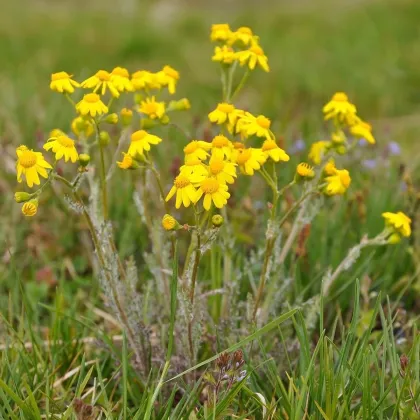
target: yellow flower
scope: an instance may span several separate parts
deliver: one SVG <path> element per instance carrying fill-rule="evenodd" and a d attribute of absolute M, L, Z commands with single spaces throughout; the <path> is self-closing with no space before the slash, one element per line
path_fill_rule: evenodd
<path fill-rule="evenodd" d="M 266 162 L 266 157 L 264 153 L 261 149 L 249 148 L 240 148 L 235 150 L 234 160 L 238 165 L 242 173 L 250 176 L 254 175 L 254 171 L 260 169 L 262 164 Z"/>
<path fill-rule="evenodd" d="M 140 105 L 138 109 L 140 113 L 146 115 L 151 119 L 161 119 L 165 113 L 165 103 L 163 102 L 156 102 L 155 98 L 154 96 L 150 98 L 148 97 L 145 101 L 141 101 Z"/>
<path fill-rule="evenodd" d="M 73 140 L 67 136 L 63 135 L 58 135 L 60 136 L 50 138 L 47 143 L 44 144 L 43 148 L 47 151 L 51 149 L 55 155 L 55 159 L 58 160 L 64 157 L 66 163 L 70 159 L 74 164 L 78 159 L 79 157 L 76 149 L 74 140 Z"/>
<path fill-rule="evenodd" d="M 411 234 L 411 219 L 402 212 L 394 213 L 386 212 L 381 215 L 384 217 L 386 226 L 390 227 L 395 230 L 395 232 L 405 237 L 409 237 Z"/>
<path fill-rule="evenodd" d="M 84 95 L 83 99 L 76 105 L 76 109 L 80 114 L 84 116 L 89 115 L 93 117 L 101 115 L 108 112 L 108 107 L 101 101 L 100 96 L 95 93 L 90 93 L 85 95 Z"/>
<path fill-rule="evenodd" d="M 44 158 L 41 152 L 34 152 L 33 150 L 29 150 L 26 146 L 21 146 L 16 149 L 17 157 L 18 157 L 16 166 L 17 168 L 17 180 L 19 183 L 22 182 L 22 175 L 25 176 L 27 185 L 31 188 L 34 184 L 39 185 L 40 181 L 38 174 L 45 178 L 49 178 L 46 169 L 52 169 L 52 167 Z"/>
<path fill-rule="evenodd" d="M 170 94 L 174 94 L 176 90 L 176 84 L 180 77 L 178 71 L 167 65 L 161 70 L 163 71 L 158 72 L 158 77 L 162 86 L 167 86 Z"/>
<path fill-rule="evenodd" d="M 66 134 L 60 129 L 56 128 L 52 130 L 51 130 L 49 134 L 49 138 L 54 137 L 65 136 Z"/>
<path fill-rule="evenodd" d="M 23 204 L 22 209 L 21 207 L 22 214 L 28 217 L 32 217 L 32 216 L 36 215 L 38 207 L 38 201 L 37 199 L 33 199 Z"/>
<path fill-rule="evenodd" d="M 372 134 L 372 126 L 366 122 L 359 120 L 356 124 L 350 127 L 350 133 L 354 136 L 358 138 L 362 138 L 364 139 L 371 144 L 375 144 L 375 139 L 373 135 Z"/>
<path fill-rule="evenodd" d="M 110 77 L 110 81 L 116 89 L 120 92 L 130 92 L 134 91 L 133 85 L 132 84 L 130 80 L 130 75 L 127 69 L 121 67 L 117 67 L 112 70 Z"/>
<path fill-rule="evenodd" d="M 232 48 L 228 46 L 224 45 L 222 47 L 218 46 L 216 46 L 214 50 L 214 54 L 212 57 L 212 61 L 217 62 L 219 62 L 225 64 L 232 64 L 236 59 L 236 54 Z"/>
<path fill-rule="evenodd" d="M 249 49 L 244 51 L 240 51 L 236 53 L 236 57 L 238 60 L 241 66 L 247 64 L 250 70 L 254 70 L 257 65 L 263 69 L 264 71 L 269 72 L 268 58 L 261 47 L 257 45 L 252 45 Z"/>
<path fill-rule="evenodd" d="M 190 178 L 198 179 L 196 178 L 198 178 L 207 176 L 208 172 L 208 171 L 207 167 L 203 164 L 201 160 L 194 156 L 186 159 L 185 164 L 180 167 L 180 173 Z"/>
<path fill-rule="evenodd" d="M 230 38 L 232 33 L 228 24 L 213 24 L 211 28 L 211 33 L 210 37 L 211 41 L 226 41 Z"/>
<path fill-rule="evenodd" d="M 62 93 L 72 93 L 75 91 L 74 87 L 80 87 L 80 84 L 72 79 L 72 76 L 67 73 L 63 71 L 61 72 L 53 73 L 51 76 L 50 89 L 57 92 Z"/>
<path fill-rule="evenodd" d="M 231 35 L 228 40 L 228 42 L 231 46 L 234 43 L 238 42 L 245 46 L 247 46 L 253 42 L 255 42 L 259 39 L 255 36 L 254 37 L 252 30 L 248 27 L 241 27 L 236 31 L 231 33 Z"/>
<path fill-rule="evenodd" d="M 117 161 L 117 163 L 118 167 L 125 170 L 130 169 L 136 169 L 140 166 L 138 164 L 130 154 L 126 153 L 123 152 L 123 160 L 120 162 Z"/>
<path fill-rule="evenodd" d="M 325 189 L 326 195 L 339 195 L 344 194 L 350 185 L 351 179 L 349 172 L 345 169 L 341 170 L 336 169 L 335 174 L 327 177 L 326 176 L 325 180 L 328 184 Z"/>
<path fill-rule="evenodd" d="M 93 135 L 95 131 L 94 127 L 91 121 L 85 117 L 79 116 L 75 118 L 74 118 L 71 124 L 71 128 L 74 134 L 78 137 L 82 134 L 87 138 Z M 53 137 L 55 136 L 50 136 Z"/>
<path fill-rule="evenodd" d="M 272 134 L 270 130 L 271 121 L 263 115 L 260 115 L 256 117 L 249 113 L 247 113 L 244 117 L 240 118 L 235 129 L 238 134 L 239 132 L 246 136 L 256 135 L 258 137 L 262 137 L 268 139 L 272 139 Z"/>
<path fill-rule="evenodd" d="M 132 74 L 131 79 L 132 84 L 135 90 L 158 89 L 162 88 L 158 76 L 158 74 L 143 70 L 141 70 Z"/>
<path fill-rule="evenodd" d="M 167 231 L 170 231 L 175 229 L 179 227 L 179 224 L 176 219 L 172 216 L 168 214 L 165 214 L 162 219 L 162 224 L 163 228 Z"/>
<path fill-rule="evenodd" d="M 315 173 L 312 166 L 311 167 L 308 163 L 302 162 L 297 165 L 296 172 L 299 177 L 304 178 L 312 179 L 315 175 Z"/>
<path fill-rule="evenodd" d="M 355 118 L 356 114 L 356 106 L 350 103 L 346 94 L 342 92 L 338 92 L 333 95 L 331 100 L 323 107 L 324 119 L 328 120 L 332 118 L 337 118 L 339 121 L 346 122 Z"/>
<path fill-rule="evenodd" d="M 319 141 L 312 144 L 309 153 L 308 157 L 314 164 L 318 165 L 321 163 L 323 156 L 324 158 L 325 153 L 331 145 L 331 142 L 327 141 Z"/>
<path fill-rule="evenodd" d="M 175 178 L 173 186 L 166 197 L 166 201 L 168 201 L 176 194 L 176 202 L 175 206 L 178 210 L 182 203 L 185 207 L 189 207 L 191 203 L 195 204 L 199 198 L 196 190 L 192 184 L 189 178 L 182 174 L 180 174 Z"/>
<path fill-rule="evenodd" d="M 331 141 L 336 145 L 340 145 L 346 142 L 346 137 L 343 131 L 341 130 L 336 130 L 338 131 L 334 131 L 331 136 Z"/>
<path fill-rule="evenodd" d="M 213 138 L 213 139 L 211 143 L 212 149 L 212 154 L 214 155 L 218 155 L 222 158 L 227 157 L 225 158 L 230 159 L 232 154 L 233 146 L 232 142 L 223 135 L 218 135 Z"/>
<path fill-rule="evenodd" d="M 131 143 L 128 150 L 128 154 L 134 157 L 143 155 L 144 151 L 150 151 L 150 145 L 157 145 L 163 140 L 157 136 L 150 134 L 143 130 L 139 130 L 131 134 Z"/>
<path fill-rule="evenodd" d="M 219 181 L 214 177 L 209 177 L 201 181 L 200 186 L 197 192 L 199 200 L 204 194 L 203 205 L 205 210 L 209 211 L 213 203 L 219 209 L 223 207 L 227 204 L 227 201 L 230 196 L 227 185 Z"/>
<path fill-rule="evenodd" d="M 208 116 L 209 120 L 213 123 L 220 124 L 227 122 L 230 124 L 234 125 L 238 117 L 238 113 L 233 104 L 225 103 L 219 103 L 216 108 L 216 109 L 209 113 Z"/>
<path fill-rule="evenodd" d="M 122 123 L 124 126 L 128 126 L 131 124 L 133 116 L 133 111 L 130 109 L 126 108 L 122 108 L 120 112 Z"/>
<path fill-rule="evenodd" d="M 211 176 L 215 178 L 221 183 L 226 183 L 233 184 L 235 180 L 233 179 L 237 177 L 236 170 L 236 164 L 226 161 L 220 156 L 212 155 L 209 162 L 209 172 Z"/>
<path fill-rule="evenodd" d="M 329 176 L 334 175 L 335 175 L 337 170 L 335 164 L 335 163 L 333 159 L 330 159 L 325 166 L 324 169 L 323 168 L 325 174 Z"/>
<path fill-rule="evenodd" d="M 267 159 L 270 158 L 275 162 L 284 161 L 289 161 L 290 158 L 284 150 L 280 148 L 274 140 L 270 139 L 269 140 L 265 140 L 263 144 L 261 149 L 264 153 Z"/>
<path fill-rule="evenodd" d="M 199 140 L 193 140 L 185 146 L 183 150 L 185 155 L 185 160 L 192 158 L 197 158 L 201 160 L 205 160 L 209 154 L 208 154 L 207 150 L 211 150 L 211 144 L 207 142 Z"/>
<path fill-rule="evenodd" d="M 118 90 L 114 84 L 111 79 L 111 74 L 104 70 L 99 70 L 96 74 L 87 79 L 81 83 L 82 88 L 94 89 L 95 93 L 100 90 L 103 96 L 108 88 L 112 95 L 113 96 L 119 98 L 120 94 Z"/>

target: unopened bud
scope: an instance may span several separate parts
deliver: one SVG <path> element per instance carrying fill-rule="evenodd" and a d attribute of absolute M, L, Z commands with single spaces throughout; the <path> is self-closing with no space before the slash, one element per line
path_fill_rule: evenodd
<path fill-rule="evenodd" d="M 114 113 L 107 115 L 107 117 L 105 119 L 106 122 L 110 124 L 117 124 L 118 122 L 118 115 L 115 113 Z"/>
<path fill-rule="evenodd" d="M 28 216 L 26 217 L 31 217 L 35 215 L 36 215 L 38 207 L 38 199 L 33 199 L 24 203 L 21 210 L 22 210 L 23 215 Z"/>
<path fill-rule="evenodd" d="M 336 147 L 336 149 L 335 149 L 337 153 L 337 154 L 342 155 L 346 154 L 347 150 L 347 148 L 343 145 L 339 145 L 341 146 Z"/>
<path fill-rule="evenodd" d="M 79 157 L 79 162 L 82 167 L 86 167 L 90 162 L 91 157 L 87 154 L 80 154 Z"/>
<path fill-rule="evenodd" d="M 140 124 L 141 128 L 146 130 L 157 126 L 158 124 L 159 123 L 155 120 L 154 120 L 147 118 L 142 118 Z"/>
<path fill-rule="evenodd" d="M 224 222 L 224 218 L 220 215 L 213 215 L 211 220 L 214 227 L 218 227 L 222 226 Z"/>
<path fill-rule="evenodd" d="M 163 228 L 167 231 L 170 231 L 175 230 L 180 228 L 180 226 L 176 219 L 172 216 L 168 214 L 165 214 L 162 219 L 162 224 Z"/>
<path fill-rule="evenodd" d="M 28 201 L 34 195 L 26 192 L 17 192 L 14 194 L 14 198 L 17 203 L 20 203 Z"/>
<path fill-rule="evenodd" d="M 101 146 L 105 147 L 109 145 L 111 139 L 109 133 L 105 131 L 101 131 L 99 134 L 99 142 Z"/>
<path fill-rule="evenodd" d="M 166 114 L 162 116 L 160 120 L 160 122 L 164 125 L 168 124 L 170 120 L 168 114 L 167 116 Z"/>
<path fill-rule="evenodd" d="M 389 237 L 387 242 L 390 244 L 396 244 L 400 242 L 401 242 L 401 237 L 398 233 L 394 233 Z"/>
<path fill-rule="evenodd" d="M 128 126 L 131 124 L 133 116 L 133 112 L 132 110 L 127 108 L 123 108 L 120 113 L 121 115 L 121 119 L 122 123 L 124 126 Z"/>
<path fill-rule="evenodd" d="M 170 101 L 168 106 L 168 110 L 173 110 L 178 111 L 189 110 L 191 107 L 189 100 L 186 98 L 181 99 L 176 101 Z"/>

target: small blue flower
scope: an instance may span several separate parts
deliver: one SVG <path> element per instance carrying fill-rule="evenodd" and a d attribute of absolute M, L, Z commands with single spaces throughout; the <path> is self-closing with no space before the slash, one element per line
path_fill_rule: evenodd
<path fill-rule="evenodd" d="M 392 141 L 388 143 L 388 150 L 391 156 L 397 156 L 401 154 L 401 150 L 400 146 L 397 142 L 393 141 Z"/>
<path fill-rule="evenodd" d="M 305 150 L 306 148 L 306 144 L 303 139 L 297 139 L 293 144 L 290 149 L 290 153 L 293 154 L 301 152 Z"/>

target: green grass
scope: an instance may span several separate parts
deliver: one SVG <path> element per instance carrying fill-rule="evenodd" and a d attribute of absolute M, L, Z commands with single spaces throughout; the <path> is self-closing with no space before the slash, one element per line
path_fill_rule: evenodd
<path fill-rule="evenodd" d="M 21 0 L 18 7 L 10 2 L 0 16 L 0 123 L 1 149 L 4 159 L 0 180 L 0 335 L 0 418 L 23 419 L 57 418 L 88 419 L 91 410 L 102 418 L 145 419 L 219 419 L 223 418 L 288 419 L 417 419 L 420 404 L 419 275 L 420 248 L 417 228 L 419 183 L 416 141 L 420 133 L 418 96 L 420 53 L 418 47 L 420 4 L 408 0 L 298 2 L 274 1 L 192 2 L 143 2 L 126 15 L 114 2 L 32 2 Z M 269 192 L 257 178 L 252 183 L 242 180 L 233 189 L 228 225 L 203 258 L 199 273 L 196 335 L 202 337 L 196 361 L 190 361 L 185 333 L 190 309 L 186 303 L 187 286 L 176 279 L 184 265 L 188 243 L 186 233 L 179 233 L 177 260 L 169 260 L 165 238 L 159 227 L 162 208 L 153 183 L 139 176 L 120 172 L 111 180 L 111 216 L 120 257 L 134 260 L 140 269 L 135 287 L 140 296 L 140 330 L 150 332 L 152 369 L 146 373 L 137 367 L 131 346 L 101 287 L 87 225 L 63 200 L 66 190 L 57 185 L 43 194 L 38 217 L 23 220 L 12 193 L 17 190 L 14 147 L 23 143 L 39 148 L 52 128 L 68 129 L 72 111 L 68 103 L 47 88 L 52 71 L 67 70 L 80 81 L 98 69 L 124 65 L 132 71 L 141 68 L 156 70 L 168 63 L 182 73 L 176 97 L 189 97 L 193 110 L 174 121 L 194 138 L 203 138 L 209 130 L 206 115 L 222 97 L 218 69 L 210 60 L 212 46 L 208 40 L 210 24 L 223 21 L 235 26 L 250 25 L 259 36 L 270 61 L 271 73 L 255 72 L 237 101 L 239 105 L 272 118 L 275 132 L 283 136 L 286 150 L 292 149 L 295 139 L 304 138 L 306 145 L 326 137 L 328 130 L 322 119 L 321 107 L 337 89 L 348 92 L 363 117 L 373 123 L 378 145 L 339 159 L 339 163 L 349 168 L 354 182 L 345 198 L 323 200 L 307 232 L 282 265 L 273 267 L 267 286 L 266 314 L 255 324 L 249 320 L 262 263 Z M 321 282 L 329 267 L 335 268 L 365 233 L 372 237 L 383 229 L 382 211 L 406 211 L 413 220 L 413 237 L 399 245 L 365 249 L 350 270 L 343 272 L 327 299 L 320 296 Z M 217 356 L 240 349 L 244 353 L 246 379 L 218 389 L 217 404 L 212 404 L 214 384 L 218 377 Z M 187 141 L 183 132 L 170 126 L 156 131 L 167 140 L 155 158 L 167 191 L 173 175 L 169 169 Z M 145 193 L 151 216 L 158 214 L 153 230 L 142 220 L 133 202 L 133 192 Z M 282 166 L 278 174 L 284 185 L 293 177 L 295 164 L 306 159 L 307 150 L 293 155 L 291 164 Z M 402 145 L 402 155 L 387 157 L 387 143 L 393 139 Z M 413 177 L 413 191 L 402 190 L 402 167 Z M 282 212 L 300 191 L 295 186 L 281 203 Z M 383 156 L 374 169 L 366 169 L 362 161 Z M 114 135 L 105 159 L 109 165 L 117 139 Z M 169 293 L 162 286 L 160 267 L 165 269 Z M 187 212 L 173 212 L 181 221 L 189 221 Z M 401 368 L 400 355 L 408 355 L 408 367 Z M 293 218 L 281 230 L 286 238 Z M 88 199 L 86 183 L 80 193 Z"/>

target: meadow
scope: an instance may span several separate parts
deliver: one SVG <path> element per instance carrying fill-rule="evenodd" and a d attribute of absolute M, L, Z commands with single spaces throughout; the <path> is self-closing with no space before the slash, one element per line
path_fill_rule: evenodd
<path fill-rule="evenodd" d="M 406 0 L 314 1 L 198 1 L 37 1 L 22 0 L 4 5 L 0 19 L 0 145 L 3 162 L 0 180 L 0 419 L 417 419 L 420 415 L 420 238 L 417 227 L 420 202 L 419 154 L 420 2 Z M 91 94 L 101 81 L 90 79 L 100 70 L 110 71 L 120 66 L 129 70 L 128 79 L 120 69 L 98 91 L 103 102 L 92 115 Z M 42 154 L 41 185 L 30 185 L 31 149 Z M 92 81 L 84 85 L 59 93 L 62 80 Z M 225 46 L 219 58 L 214 58 L 216 46 Z M 17 170 L 24 173 L 21 184 L 17 180 Z M 66 71 L 70 78 L 51 75 Z M 228 23 L 231 29 L 212 27 Z"/>

